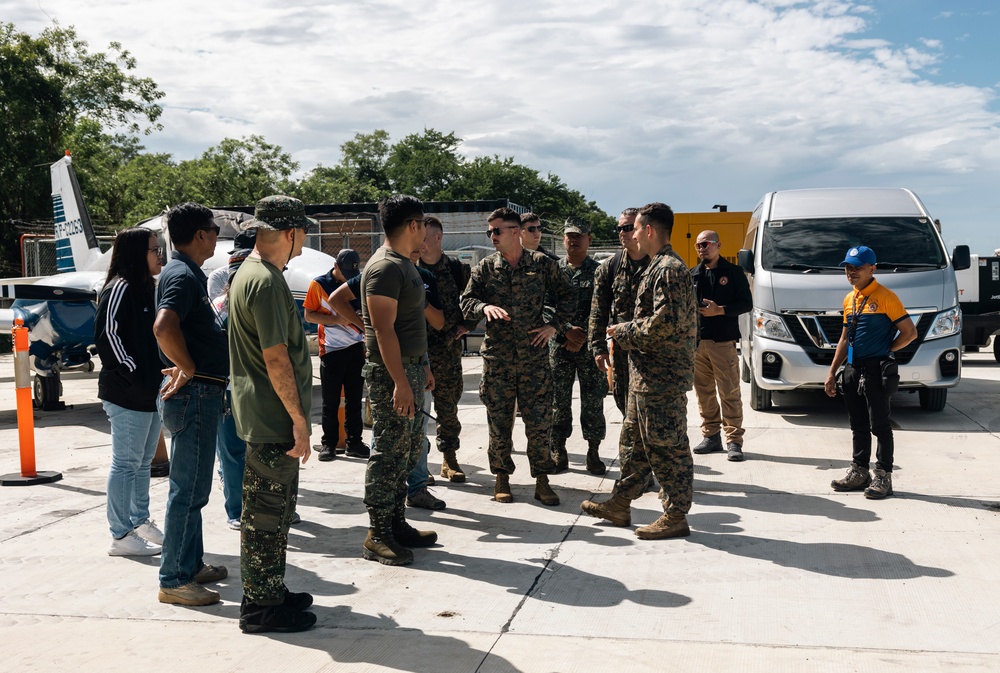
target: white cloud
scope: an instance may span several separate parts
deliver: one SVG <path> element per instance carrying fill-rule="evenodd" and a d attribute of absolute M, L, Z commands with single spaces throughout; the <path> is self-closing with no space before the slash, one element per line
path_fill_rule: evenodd
<path fill-rule="evenodd" d="M 994 91 L 970 86 L 935 84 L 924 78 L 947 52 L 940 41 L 913 36 L 901 45 L 864 34 L 869 22 L 877 18 L 877 7 L 836 0 L 664 0 L 635 3 L 594 0 L 483 0 L 479 2 L 415 0 L 278 2 L 266 0 L 154 3 L 136 1 L 43 0 L 47 12 L 78 31 L 96 49 L 118 39 L 137 57 L 142 74 L 151 76 L 167 94 L 163 132 L 146 141 L 149 146 L 188 159 L 225 137 L 257 133 L 292 152 L 306 170 L 316 163 L 335 164 L 339 145 L 354 134 L 384 127 L 396 138 L 430 127 L 460 135 L 465 153 L 512 155 L 521 162 L 556 174 L 610 211 L 659 198 L 683 210 L 705 209 L 720 201 L 748 210 L 765 190 L 790 186 L 911 184 L 962 198 L 963 191 L 996 182 L 1000 167 Z M 22 29 L 37 32 L 46 19 L 36 9 L 0 0 L 0 10 Z"/>

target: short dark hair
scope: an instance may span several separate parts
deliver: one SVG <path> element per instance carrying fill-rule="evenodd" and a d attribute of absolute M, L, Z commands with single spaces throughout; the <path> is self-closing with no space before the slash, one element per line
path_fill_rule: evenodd
<path fill-rule="evenodd" d="M 443 225 L 441 221 L 438 217 L 431 215 L 425 215 L 424 222 L 426 227 L 435 228 L 438 230 L 443 232 Z"/>
<path fill-rule="evenodd" d="M 149 229 L 137 227 L 131 227 L 121 231 L 115 236 L 105 284 L 109 284 L 117 277 L 127 282 L 130 290 L 152 299 L 154 295 L 154 280 L 150 272 L 148 260 L 150 240 L 158 241 L 155 232 Z"/>
<path fill-rule="evenodd" d="M 378 204 L 378 211 L 384 233 L 388 236 L 393 236 L 402 228 L 406 220 L 424 216 L 422 202 L 414 196 L 402 194 L 396 194 L 383 198 Z"/>
<path fill-rule="evenodd" d="M 666 204 L 659 202 L 654 202 L 641 207 L 638 211 L 638 215 L 643 217 L 643 224 L 655 226 L 663 234 L 668 238 L 671 236 L 674 219 L 674 214 L 671 208 Z"/>
<path fill-rule="evenodd" d="M 639 213 L 639 209 L 635 207 L 627 207 L 621 212 L 620 216 L 629 217 L 636 217 Z"/>
<path fill-rule="evenodd" d="M 536 214 L 532 212 L 527 212 L 520 216 L 520 221 L 522 225 L 525 225 L 532 222 L 540 222 L 540 217 Z"/>
<path fill-rule="evenodd" d="M 170 237 L 175 245 L 186 245 L 192 242 L 197 232 L 214 223 L 214 217 L 212 211 L 204 205 L 192 202 L 185 202 L 170 209 L 165 216 Z"/>
<path fill-rule="evenodd" d="M 491 222 L 497 219 L 514 224 L 520 227 L 522 222 L 521 216 L 517 212 L 510 208 L 506 207 L 501 207 L 496 209 L 488 216 L 487 221 Z"/>

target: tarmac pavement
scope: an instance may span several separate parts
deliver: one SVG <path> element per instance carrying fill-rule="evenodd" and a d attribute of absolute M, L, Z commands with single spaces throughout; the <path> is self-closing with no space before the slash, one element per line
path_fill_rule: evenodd
<path fill-rule="evenodd" d="M 206 562 L 228 566 L 231 576 L 217 585 L 224 602 L 199 609 L 157 603 L 157 559 L 109 558 L 105 485 L 110 462 L 109 425 L 96 394 L 97 374 L 68 373 L 63 376 L 65 412 L 34 412 L 37 468 L 60 471 L 64 479 L 54 484 L 0 488 L 0 671 L 297 671 L 392 671 L 448 673 L 638 671 L 1000 671 L 1000 584 L 996 581 L 1000 518 L 1000 367 L 989 353 L 965 356 L 962 382 L 939 414 L 922 411 L 914 394 L 894 397 L 896 444 L 895 497 L 871 502 L 858 493 L 835 493 L 828 484 L 850 465 L 850 437 L 844 405 L 817 392 L 777 394 L 772 412 L 756 413 L 745 403 L 746 463 L 728 463 L 724 454 L 698 455 L 690 538 L 641 542 L 632 532 L 660 515 L 660 502 L 652 492 L 633 503 L 633 527 L 620 529 L 579 513 L 579 502 L 597 493 L 605 498 L 618 472 L 617 461 L 603 478 L 588 474 L 583 467 L 586 445 L 577 431 L 569 441 L 571 472 L 551 478 L 562 504 L 545 508 L 533 499 L 520 420 L 515 426 L 514 504 L 496 504 L 486 458 L 487 428 L 477 391 L 482 361 L 465 357 L 466 385 L 461 404 L 463 485 L 439 481 L 433 491 L 449 505 L 444 511 L 407 510 L 412 524 L 439 532 L 438 546 L 416 550 L 413 565 L 394 568 L 363 560 L 360 553 L 368 522 L 362 501 L 364 461 L 342 457 L 325 464 L 311 459 L 302 469 L 298 510 L 303 521 L 289 532 L 287 586 L 314 594 L 317 628 L 300 634 L 250 636 L 239 632 L 239 533 L 226 528 L 221 490 L 214 488 L 205 515 Z M 0 355 L 0 475 L 19 471 L 12 356 Z M 610 433 L 601 452 L 607 461 L 616 455 L 620 416 L 609 395 L 606 405 Z M 152 480 L 151 512 L 162 523 L 168 479 Z M 688 405 L 689 437 L 701 441 L 693 392 Z M 315 376 L 313 442 L 319 443 L 319 378 Z M 432 446 L 431 471 L 436 474 L 440 456 Z"/>

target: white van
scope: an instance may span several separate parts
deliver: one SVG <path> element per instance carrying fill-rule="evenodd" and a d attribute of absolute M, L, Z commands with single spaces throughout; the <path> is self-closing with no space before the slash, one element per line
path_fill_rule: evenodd
<path fill-rule="evenodd" d="M 939 411 L 946 405 L 947 389 L 959 384 L 961 373 L 961 320 L 955 271 L 969 267 L 969 246 L 957 246 L 950 260 L 937 227 L 918 197 L 907 189 L 811 189 L 770 192 L 755 207 L 738 261 L 748 275 L 755 309 L 741 317 L 742 380 L 751 384 L 751 407 L 756 410 L 771 409 L 773 392 L 805 388 L 822 389 L 842 331 L 844 297 L 851 288 L 840 265 L 848 248 L 864 245 L 874 249 L 878 260 L 876 278 L 899 297 L 917 328 L 917 339 L 896 354 L 900 375 L 899 391 L 917 391 L 922 409 Z"/>

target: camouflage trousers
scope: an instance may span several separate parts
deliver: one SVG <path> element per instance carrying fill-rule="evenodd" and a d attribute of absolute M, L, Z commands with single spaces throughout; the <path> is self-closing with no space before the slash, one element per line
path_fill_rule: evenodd
<path fill-rule="evenodd" d="M 564 440 L 572 435 L 573 420 L 571 404 L 573 384 L 577 377 L 580 382 L 580 420 L 584 439 L 588 441 L 602 441 L 606 434 L 606 424 L 604 412 L 604 402 L 608 389 L 606 376 L 597 368 L 591 351 L 585 348 L 576 353 L 572 353 L 561 347 L 552 347 L 550 358 L 552 368 L 553 396 L 552 440 Z"/>
<path fill-rule="evenodd" d="M 632 392 L 628 398 L 622 436 L 626 435 L 626 425 L 635 442 L 631 449 L 621 443 L 619 450 L 621 463 L 619 480 L 615 484 L 613 493 L 631 500 L 638 499 L 644 491 L 651 471 L 661 486 L 660 499 L 667 514 L 685 514 L 690 510 L 693 494 L 693 460 L 687 434 L 686 395 L 653 395 Z"/>
<path fill-rule="evenodd" d="M 461 341 L 455 341 L 442 346 L 435 345 L 429 348 L 428 355 L 436 386 L 432 392 L 435 415 L 437 419 L 436 430 L 436 444 L 439 452 L 458 451 L 460 444 L 461 425 L 458 419 L 458 403 L 464 391 Z"/>
<path fill-rule="evenodd" d="M 404 369 L 414 397 L 415 415 L 410 419 L 397 413 L 393 405 L 394 383 L 385 365 L 369 361 L 362 370 L 367 382 L 372 409 L 373 423 L 372 451 L 366 468 L 364 501 L 374 521 L 380 513 L 388 517 L 401 499 L 405 498 L 407 477 L 419 459 L 424 445 L 424 415 L 419 411 L 424 406 L 425 373 L 423 363 L 404 364 Z"/>
<path fill-rule="evenodd" d="M 299 473 L 299 460 L 285 455 L 295 443 L 269 443 L 257 444 L 247 442 L 243 483 L 243 506 L 241 518 L 241 546 L 240 561 L 243 592 L 247 599 L 259 605 L 279 605 L 284 599 L 284 582 L 287 538 L 290 523 L 295 511 Z"/>
<path fill-rule="evenodd" d="M 550 456 L 549 441 L 551 426 L 551 371 L 543 351 L 541 356 L 519 361 L 504 361 L 492 358 L 483 358 L 483 374 L 479 390 L 481 399 L 486 407 L 489 432 L 488 456 L 491 472 L 511 474 L 516 470 L 512 457 L 513 443 L 512 437 L 516 403 L 525 426 L 530 473 L 532 477 L 553 472 L 555 468 Z"/>

